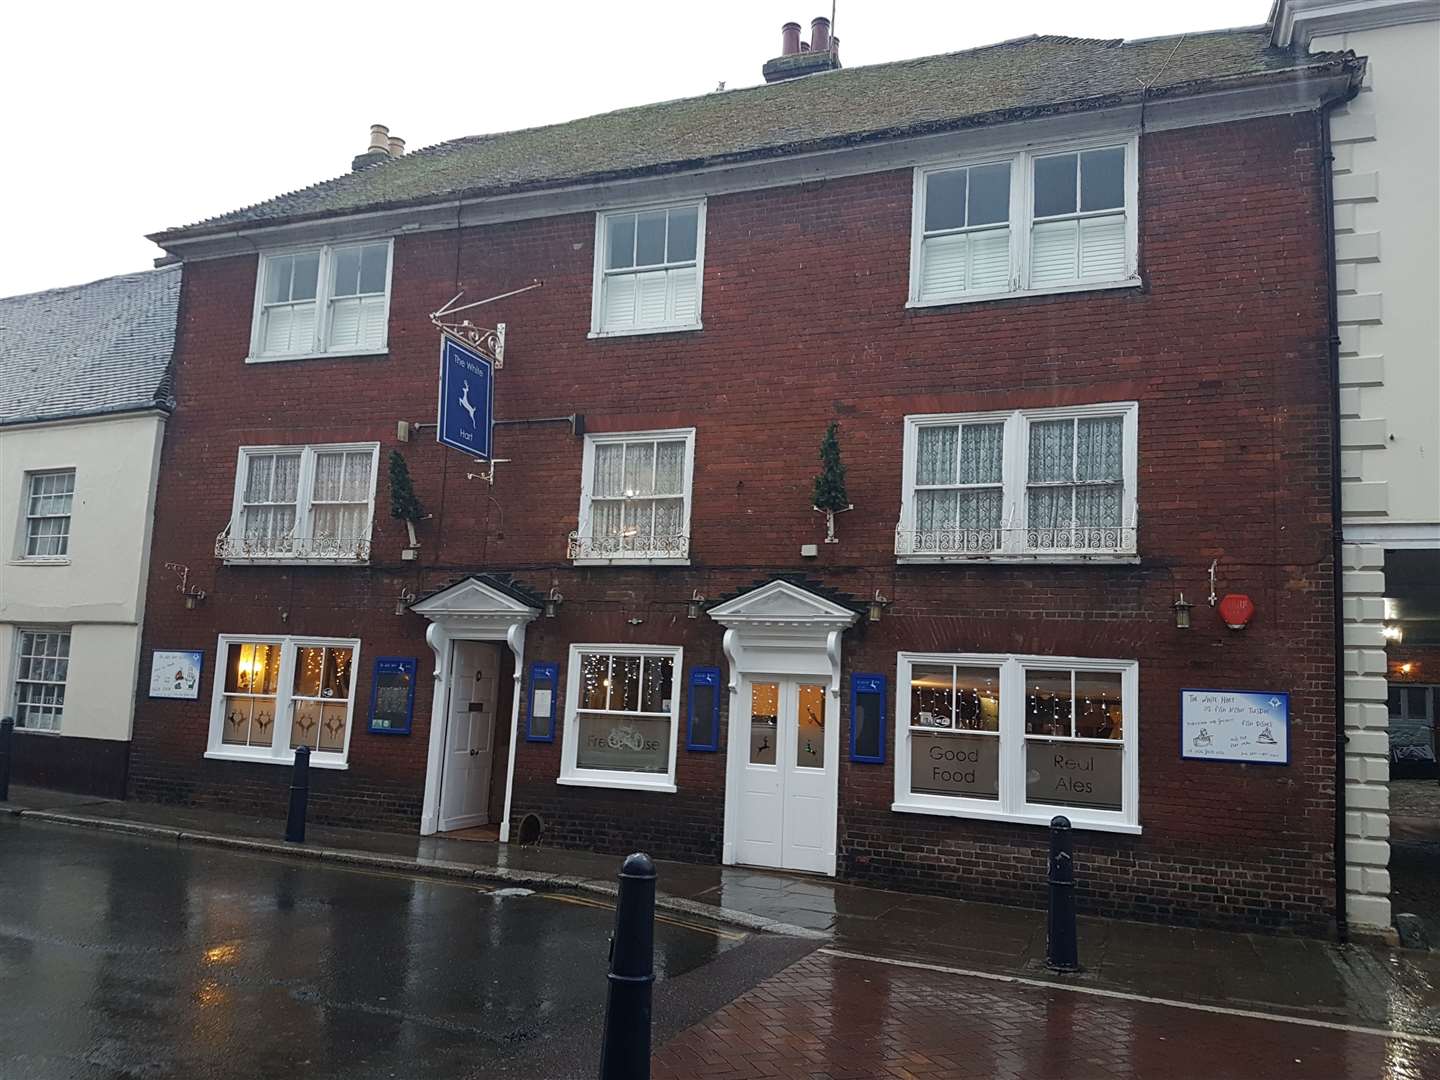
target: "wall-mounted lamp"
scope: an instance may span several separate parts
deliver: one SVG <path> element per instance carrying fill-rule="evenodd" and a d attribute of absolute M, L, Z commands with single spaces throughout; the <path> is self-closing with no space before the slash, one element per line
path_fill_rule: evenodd
<path fill-rule="evenodd" d="M 687 618 L 696 620 L 699 616 L 706 598 L 695 589 L 691 597 L 687 602 Z"/>
<path fill-rule="evenodd" d="M 544 614 L 546 618 L 555 618 L 560 605 L 565 599 L 556 586 L 552 585 L 551 589 L 545 598 L 544 605 Z"/>
<path fill-rule="evenodd" d="M 403 616 L 407 612 L 409 605 L 417 599 L 416 594 L 402 587 L 402 591 L 397 598 L 394 609 L 396 616 Z"/>
<path fill-rule="evenodd" d="M 1182 591 L 1172 606 L 1175 612 L 1175 624 L 1178 629 L 1189 629 L 1191 625 L 1191 617 L 1190 612 L 1194 605 L 1186 600 Z"/>
<path fill-rule="evenodd" d="M 1409 675 L 1412 673 L 1414 666 L 1412 662 L 1406 662 L 1399 665 L 1399 671 L 1405 675 Z"/>
<path fill-rule="evenodd" d="M 180 575 L 180 582 L 177 586 L 177 590 L 184 598 L 184 603 L 187 610 L 193 610 L 199 607 L 204 601 L 207 595 L 204 590 L 188 586 L 188 566 L 171 562 L 164 563 L 166 568 Z"/>
<path fill-rule="evenodd" d="M 884 608 L 889 605 L 891 601 L 882 595 L 880 590 L 876 589 L 869 604 L 868 613 L 868 622 L 875 623 L 880 621 Z"/>
<path fill-rule="evenodd" d="M 1403 628 L 1397 624 L 1386 624 L 1383 629 L 1383 636 L 1387 642 L 1399 643 L 1403 641 Z"/>

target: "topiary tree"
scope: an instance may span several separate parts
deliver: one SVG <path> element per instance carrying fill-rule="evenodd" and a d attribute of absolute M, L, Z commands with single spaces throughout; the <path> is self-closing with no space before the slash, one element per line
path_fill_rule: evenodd
<path fill-rule="evenodd" d="M 825 543 L 838 543 L 834 529 L 834 514 L 854 509 L 846 493 L 845 478 L 846 470 L 842 461 L 838 437 L 838 422 L 832 421 L 828 426 L 820 448 L 821 471 L 813 480 L 813 509 L 826 514 L 827 533 Z"/>
<path fill-rule="evenodd" d="M 406 460 L 398 450 L 391 450 L 388 459 L 389 477 L 391 496 L 391 516 L 406 522 L 411 548 L 419 547 L 413 524 L 428 517 L 414 489 Z"/>

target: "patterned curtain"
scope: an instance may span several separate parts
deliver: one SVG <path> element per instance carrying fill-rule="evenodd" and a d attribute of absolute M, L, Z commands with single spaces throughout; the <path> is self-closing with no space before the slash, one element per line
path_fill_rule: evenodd
<path fill-rule="evenodd" d="M 625 445 L 624 490 L 627 495 L 640 496 L 652 494 L 654 490 L 655 445 L 651 443 L 634 443 Z"/>
<path fill-rule="evenodd" d="M 958 426 L 927 426 L 919 429 L 918 438 L 916 482 L 922 485 L 956 483 L 956 467 L 960 430 Z"/>
<path fill-rule="evenodd" d="M 1088 417 L 1077 420 L 1076 441 L 1076 480 L 1082 484 L 1095 485 L 1077 488 L 1075 500 L 1075 516 L 1079 525 L 1094 527 L 1116 527 L 1121 525 L 1121 507 L 1123 487 L 1123 419 L 1119 417 Z"/>
<path fill-rule="evenodd" d="M 312 500 L 318 504 L 314 507 L 312 532 L 314 537 L 330 539 L 362 539 L 368 534 L 368 526 L 371 455 L 367 452 L 330 452 L 316 455 Z"/>
<path fill-rule="evenodd" d="M 961 441 L 958 482 L 962 484 L 998 484 L 1002 483 L 1003 423 L 988 424 L 967 424 L 961 430 Z"/>
<path fill-rule="evenodd" d="M 285 547 L 283 541 L 293 533 L 296 519 L 295 503 L 298 495 L 300 455 L 252 455 L 247 460 L 247 468 L 242 530 L 244 539 L 277 549 Z"/>
<path fill-rule="evenodd" d="M 654 489 L 656 494 L 669 495 L 680 495 L 683 491 L 683 470 L 685 451 L 685 441 L 659 442 L 656 448 L 655 481 Z"/>

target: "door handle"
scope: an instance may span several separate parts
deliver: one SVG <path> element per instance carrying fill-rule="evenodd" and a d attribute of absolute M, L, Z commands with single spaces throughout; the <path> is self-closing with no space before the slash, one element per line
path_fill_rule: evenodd
<path fill-rule="evenodd" d="M 478 756 L 478 749 L 473 749 L 473 748 L 469 750 L 470 756 Z"/>

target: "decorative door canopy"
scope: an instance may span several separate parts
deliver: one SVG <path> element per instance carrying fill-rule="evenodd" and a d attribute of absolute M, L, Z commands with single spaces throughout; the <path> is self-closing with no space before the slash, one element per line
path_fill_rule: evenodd
<path fill-rule="evenodd" d="M 512 625 L 528 623 L 540 615 L 542 600 L 517 584 L 492 575 L 473 575 L 427 595 L 410 606 L 410 610 L 450 629 L 477 629 L 503 632 Z"/>
<path fill-rule="evenodd" d="M 859 618 L 860 612 L 792 580 L 779 578 L 750 589 L 711 608 L 708 614 L 726 628 L 762 627 L 820 632 L 846 629 Z"/>

